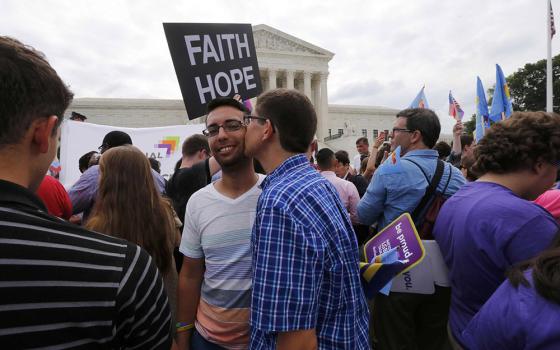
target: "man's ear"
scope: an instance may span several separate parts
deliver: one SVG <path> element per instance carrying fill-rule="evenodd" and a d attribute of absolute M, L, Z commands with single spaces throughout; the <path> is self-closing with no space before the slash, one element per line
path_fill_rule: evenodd
<path fill-rule="evenodd" d="M 271 139 L 274 137 L 275 131 L 272 123 L 270 120 L 266 120 L 265 126 L 262 138 L 263 141 Z"/>
<path fill-rule="evenodd" d="M 535 174 L 540 175 L 545 171 L 546 163 L 543 159 L 539 157 L 534 163 L 532 169 L 532 170 Z"/>
<path fill-rule="evenodd" d="M 39 153 L 48 153 L 51 139 L 56 132 L 56 128 L 58 127 L 58 117 L 54 115 L 48 116 L 50 117 L 36 119 L 31 126 L 31 141 L 34 146 Z"/>
<path fill-rule="evenodd" d="M 411 143 L 416 143 L 423 142 L 422 137 L 422 135 L 420 131 L 418 130 L 416 130 L 412 133 L 411 138 Z"/>

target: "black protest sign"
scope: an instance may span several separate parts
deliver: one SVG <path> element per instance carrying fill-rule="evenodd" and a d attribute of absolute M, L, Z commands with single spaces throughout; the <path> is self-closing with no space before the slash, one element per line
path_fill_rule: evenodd
<path fill-rule="evenodd" d="M 262 89 L 251 24 L 165 23 L 163 25 L 170 51 L 189 119 L 194 119 L 206 114 L 206 106 L 208 102 L 217 97 L 232 97 L 238 93 L 243 100 L 258 96 Z"/>

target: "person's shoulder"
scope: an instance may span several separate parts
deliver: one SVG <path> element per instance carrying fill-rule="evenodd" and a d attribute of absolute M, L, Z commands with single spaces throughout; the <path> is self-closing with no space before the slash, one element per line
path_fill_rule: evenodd
<path fill-rule="evenodd" d="M 284 176 L 275 178 L 263 188 L 261 198 L 266 201 L 279 202 L 283 202 L 304 197 L 308 191 L 312 190 L 318 183 L 331 183 L 313 168 L 309 167 L 309 169 L 302 168 L 295 172 L 287 174 Z"/>
<path fill-rule="evenodd" d="M 94 165 L 90 167 L 82 174 L 82 176 L 86 176 L 97 175 L 99 174 L 99 165 Z"/>
<path fill-rule="evenodd" d="M 187 206 L 189 206 L 193 209 L 197 207 L 206 205 L 206 202 L 211 199 L 212 195 L 215 191 L 213 182 L 195 191 L 190 197 L 188 203 L 187 201 Z"/>

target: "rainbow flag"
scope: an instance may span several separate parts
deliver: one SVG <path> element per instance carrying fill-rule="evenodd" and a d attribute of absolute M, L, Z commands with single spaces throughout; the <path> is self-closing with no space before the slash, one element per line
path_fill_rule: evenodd
<path fill-rule="evenodd" d="M 362 285 L 365 294 L 368 299 L 372 298 L 379 292 L 388 295 L 390 290 L 393 278 L 403 271 L 406 266 L 407 260 L 398 260 L 398 247 L 394 247 L 380 255 L 374 257 L 370 263 L 360 262 L 360 272 Z"/>

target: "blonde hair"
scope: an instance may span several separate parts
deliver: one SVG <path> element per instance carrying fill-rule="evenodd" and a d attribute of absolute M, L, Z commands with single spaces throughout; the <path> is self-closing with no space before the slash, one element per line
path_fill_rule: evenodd
<path fill-rule="evenodd" d="M 149 162 L 146 156 L 137 148 L 130 145 L 110 148 L 102 155 L 99 165 L 100 169 L 99 188 L 93 212 L 86 224 L 87 228 L 130 241 L 143 247 L 152 257 L 157 266 L 163 274 L 168 272 L 172 264 L 172 255 L 176 230 L 170 205 L 159 193 L 156 189 Z"/>

